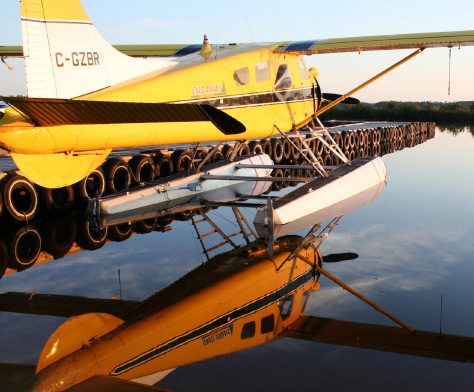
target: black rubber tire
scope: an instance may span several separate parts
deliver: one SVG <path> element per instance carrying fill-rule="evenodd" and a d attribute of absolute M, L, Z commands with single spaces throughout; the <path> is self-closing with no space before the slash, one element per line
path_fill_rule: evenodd
<path fill-rule="evenodd" d="M 281 181 L 276 181 L 272 183 L 272 185 L 271 189 L 274 191 L 279 191 L 282 189 L 283 185 L 283 180 Z M 280 169 L 276 169 L 272 174 L 273 177 L 279 177 L 283 178 L 283 171 Z"/>
<path fill-rule="evenodd" d="M 86 250 L 96 250 L 102 247 L 106 243 L 108 231 L 107 227 L 99 229 L 92 228 L 89 220 L 83 217 L 80 217 L 76 224 L 77 230 L 77 236 L 76 241 L 78 245 L 82 248 Z"/>
<path fill-rule="evenodd" d="M 72 186 L 66 186 L 68 187 L 56 188 L 53 189 L 40 187 L 40 191 L 41 203 L 45 210 L 47 212 L 54 215 L 61 214 L 71 210 L 73 208 L 75 199 L 74 190 Z"/>
<path fill-rule="evenodd" d="M 103 167 L 104 172 L 106 180 L 106 190 L 107 194 L 112 194 L 127 190 L 131 183 L 131 177 L 129 165 L 121 158 L 113 158 L 108 160 L 107 160 Z"/>
<path fill-rule="evenodd" d="M 75 241 L 77 236 L 77 230 L 76 223 L 72 217 L 68 216 L 64 216 L 59 219 L 49 221 L 45 230 L 44 237 L 44 250 L 50 254 L 56 259 L 62 257 L 68 253 Z"/>
<path fill-rule="evenodd" d="M 36 215 L 38 208 L 38 194 L 34 185 L 24 177 L 16 174 L 12 175 L 9 175 L 2 180 L 1 187 L 3 199 L 3 204 L 9 216 L 14 220 L 21 222 L 27 222 L 32 220 Z"/>
<path fill-rule="evenodd" d="M 250 153 L 253 155 L 259 155 L 264 153 L 262 145 L 257 141 L 253 141 L 249 143 Z"/>
<path fill-rule="evenodd" d="M 287 162 L 290 160 L 292 153 L 292 149 L 293 147 L 289 141 L 285 138 L 286 139 L 282 139 L 283 151 L 283 160 Z"/>
<path fill-rule="evenodd" d="M 39 231 L 35 225 L 29 225 L 27 226 L 22 226 L 13 236 L 9 245 L 9 266 L 14 269 L 19 270 L 23 270 L 32 266 L 38 258 L 40 254 L 42 246 L 42 239 Z"/>
<path fill-rule="evenodd" d="M 133 224 L 131 223 L 121 223 L 123 224 L 114 225 L 109 227 L 108 234 L 108 238 L 112 241 L 117 242 L 121 242 L 126 240 L 131 237 L 131 236 L 133 232 Z"/>
<path fill-rule="evenodd" d="M 277 138 L 273 139 L 272 140 L 272 145 L 273 149 L 272 156 L 273 161 L 277 164 L 281 162 L 283 158 L 283 145 L 281 139 Z"/>
<path fill-rule="evenodd" d="M 155 218 L 149 218 L 151 219 L 140 220 L 135 222 L 134 228 L 136 232 L 137 233 L 142 234 L 146 234 L 152 232 L 157 226 L 157 219 Z"/>
<path fill-rule="evenodd" d="M 159 226 L 166 226 L 170 224 L 174 221 L 174 219 L 173 215 L 167 214 L 169 215 L 164 215 L 157 218 L 157 222 Z"/>
<path fill-rule="evenodd" d="M 240 147 L 237 155 L 240 156 L 248 156 L 252 153 L 251 152 L 249 145 L 244 143 Z"/>
<path fill-rule="evenodd" d="M 81 202 L 87 202 L 87 201 L 101 196 L 105 191 L 106 186 L 106 182 L 104 174 L 102 168 L 97 168 L 90 173 L 87 177 L 75 184 L 74 183 L 74 188 L 76 197 L 76 201 Z"/>
<path fill-rule="evenodd" d="M 142 155 L 135 156 L 128 162 L 132 176 L 132 180 L 135 185 L 139 185 L 141 184 L 148 183 L 154 180 L 156 171 L 154 162 L 151 157 Z"/>
<path fill-rule="evenodd" d="M 295 148 L 292 144 L 291 155 L 291 157 L 293 161 L 297 162 L 300 158 L 301 154 L 302 143 L 301 142 L 298 138 L 293 138 L 292 142 L 297 146 Z"/>
<path fill-rule="evenodd" d="M 187 221 L 191 219 L 191 218 L 194 214 L 194 210 L 187 210 L 174 214 L 175 220 L 180 221 Z"/>
<path fill-rule="evenodd" d="M 193 155 L 191 151 L 189 150 L 177 150 L 172 153 L 171 157 L 173 161 L 175 173 L 185 173 L 192 168 L 193 162 Z"/>
<path fill-rule="evenodd" d="M 211 159 L 212 162 L 216 162 L 221 161 L 225 158 L 224 155 L 221 151 L 216 151 L 213 155 Z"/>
<path fill-rule="evenodd" d="M 260 142 L 262 146 L 263 152 L 271 157 L 272 157 L 273 149 L 272 145 L 269 139 L 262 139 Z"/>
<path fill-rule="evenodd" d="M 155 178 L 162 178 L 167 177 L 173 174 L 174 172 L 174 165 L 172 160 L 170 156 L 159 154 L 154 158 L 155 168 Z"/>

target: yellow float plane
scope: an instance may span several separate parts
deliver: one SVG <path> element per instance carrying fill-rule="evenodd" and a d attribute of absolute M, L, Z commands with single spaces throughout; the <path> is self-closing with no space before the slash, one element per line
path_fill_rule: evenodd
<path fill-rule="evenodd" d="M 368 84 L 363 84 L 349 93 L 338 97 L 322 94 L 316 78 L 318 72 L 305 66 L 303 55 L 358 51 L 415 48 L 415 52 L 371 80 L 375 79 L 418 54 L 426 48 L 474 45 L 474 31 L 399 35 L 252 44 L 211 45 L 206 37 L 201 45 L 167 45 L 133 46 L 115 48 L 106 42 L 93 25 L 79 0 L 20 0 L 23 37 L 23 48 L 0 47 L 0 57 L 24 56 L 28 98 L 3 98 L 9 105 L 0 121 L 0 147 L 10 151 L 20 171 L 35 183 L 51 188 L 65 186 L 79 181 L 105 160 L 111 149 L 125 147 L 254 139 L 304 127 L 323 111 L 347 99 L 349 95 Z M 334 101 L 321 109 L 322 98 Z M 159 57 L 154 59 L 134 57 Z"/>

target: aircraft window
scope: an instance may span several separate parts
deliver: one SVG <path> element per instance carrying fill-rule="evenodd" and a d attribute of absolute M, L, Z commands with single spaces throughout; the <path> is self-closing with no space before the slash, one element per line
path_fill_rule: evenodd
<path fill-rule="evenodd" d="M 262 318 L 261 321 L 261 332 L 262 334 L 266 333 L 273 332 L 275 325 L 274 320 L 274 316 L 273 314 Z"/>
<path fill-rule="evenodd" d="M 305 80 L 309 78 L 310 76 L 306 65 L 304 60 L 300 55 L 299 60 L 299 66 L 302 80 Z"/>
<path fill-rule="evenodd" d="M 244 325 L 241 332 L 241 339 L 247 339 L 252 337 L 255 335 L 256 325 L 254 321 L 253 321 L 245 324 Z"/>
<path fill-rule="evenodd" d="M 301 312 L 305 312 L 304 311 L 306 307 L 308 302 L 309 302 L 310 294 L 310 290 L 308 290 L 303 293 L 302 303 L 302 307 Z"/>
<path fill-rule="evenodd" d="M 269 61 L 263 61 L 255 65 L 255 72 L 256 80 L 257 82 L 261 82 L 270 80 L 270 66 Z"/>
<path fill-rule="evenodd" d="M 290 72 L 288 66 L 285 64 L 281 64 L 278 68 L 274 86 L 275 89 L 279 89 L 290 88 L 292 84 Z"/>
<path fill-rule="evenodd" d="M 293 295 L 290 295 L 279 302 L 279 308 L 281 316 L 283 320 L 287 319 L 290 315 L 293 307 L 294 297 Z"/>
<path fill-rule="evenodd" d="M 250 74 L 248 66 L 240 69 L 235 70 L 233 75 L 236 85 L 240 86 L 241 85 L 245 85 L 249 83 L 250 79 Z"/>

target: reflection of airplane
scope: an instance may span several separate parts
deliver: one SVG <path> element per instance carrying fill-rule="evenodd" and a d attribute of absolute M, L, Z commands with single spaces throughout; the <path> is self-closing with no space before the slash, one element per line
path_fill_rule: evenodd
<path fill-rule="evenodd" d="M 33 294 L 5 293 L 0 298 L 19 301 L 11 306 L 13 311 L 69 317 L 73 314 L 79 315 L 62 324 L 45 345 L 39 358 L 31 388 L 32 391 L 73 391 L 156 390 L 141 383 L 154 384 L 176 367 L 270 342 L 279 336 L 283 336 L 458 361 L 473 360 L 474 339 L 447 335 L 417 331 L 415 336 L 399 328 L 317 318 L 302 315 L 309 299 L 309 294 L 319 288 L 319 273 L 328 274 L 321 267 L 322 260 L 316 245 L 298 236 L 288 236 L 275 241 L 273 257 L 268 255 L 266 243 L 258 242 L 218 255 L 169 286 L 141 303 L 62 296 L 44 296 Z M 14 374 L 15 365 L 7 365 L 6 370 Z"/>
<path fill-rule="evenodd" d="M 79 181 L 104 161 L 111 149 L 119 147 L 253 139 L 301 128 L 307 125 L 320 113 L 345 100 L 348 96 L 323 95 L 317 82 L 317 70 L 306 68 L 301 55 L 355 51 L 413 48 L 417 51 L 388 69 L 385 73 L 427 48 L 433 47 L 470 45 L 474 43 L 474 32 L 420 34 L 238 45 L 234 44 L 211 46 L 206 38 L 202 45 L 171 46 L 159 45 L 140 55 L 163 57 L 159 60 L 139 59 L 126 56 L 108 44 L 94 28 L 79 0 L 60 2 L 53 0 L 21 0 L 21 11 L 28 94 L 30 98 L 11 98 L 6 100 L 14 106 L 7 110 L 1 124 L 0 145 L 10 151 L 20 170 L 33 181 L 47 187 L 59 187 Z M 323 108 L 319 106 L 324 97 L 335 100 Z M 0 53 L 4 57 L 13 55 L 7 48 Z M 161 103 L 180 103 L 180 107 Z M 18 118 L 17 111 L 23 112 L 23 118 Z"/>

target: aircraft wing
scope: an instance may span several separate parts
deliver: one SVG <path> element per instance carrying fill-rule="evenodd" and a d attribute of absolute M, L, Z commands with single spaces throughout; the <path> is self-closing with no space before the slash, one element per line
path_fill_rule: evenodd
<path fill-rule="evenodd" d="M 202 44 L 150 44 L 146 45 L 114 45 L 114 48 L 131 57 L 180 57 L 200 51 Z M 0 46 L 0 57 L 6 57 L 10 58 L 15 57 L 23 57 L 23 46 Z"/>
<path fill-rule="evenodd" d="M 282 43 L 274 50 L 277 52 L 304 54 L 308 55 L 317 54 L 347 52 L 358 52 L 367 51 L 420 48 L 451 47 L 470 46 L 474 45 L 474 31 L 458 31 L 456 32 L 445 32 L 423 33 L 392 35 L 385 35 L 356 37 L 338 38 L 315 40 L 291 41 Z"/>
<path fill-rule="evenodd" d="M 410 334 L 404 329 L 397 327 L 351 322 L 308 316 L 302 316 L 284 332 L 283 336 L 332 344 L 359 348 L 363 348 L 446 360 L 461 362 L 474 362 L 474 338 L 436 333 L 417 330 L 415 335 Z"/>

